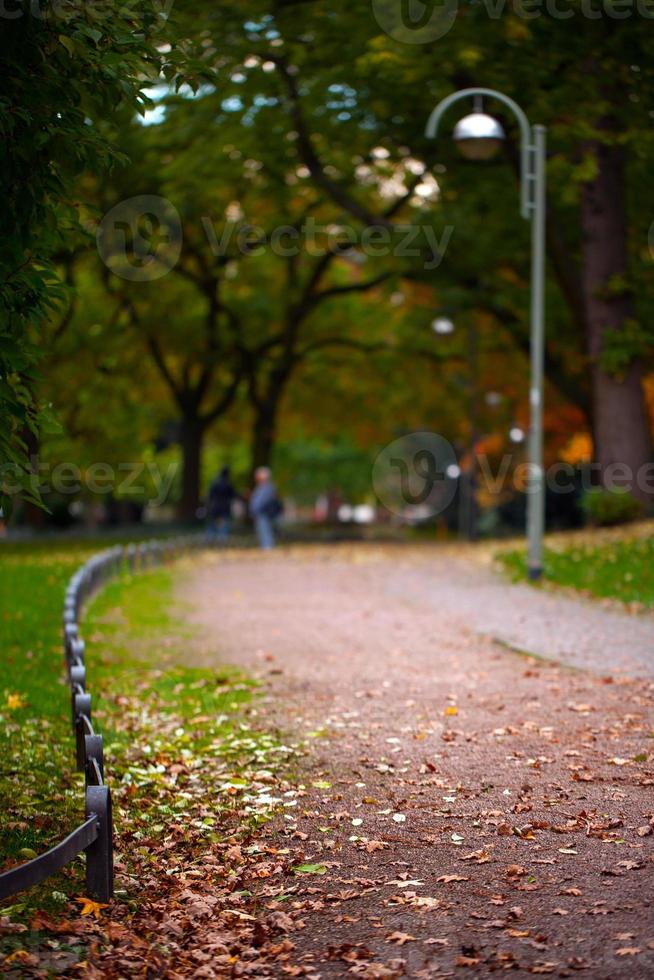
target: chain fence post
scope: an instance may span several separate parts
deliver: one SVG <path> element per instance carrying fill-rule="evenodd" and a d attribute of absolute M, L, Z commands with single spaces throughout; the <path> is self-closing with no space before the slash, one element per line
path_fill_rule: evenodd
<path fill-rule="evenodd" d="M 101 902 L 107 902 L 113 897 L 113 829 L 111 796 L 109 787 L 89 785 L 86 790 L 86 817 L 97 816 L 97 838 L 86 850 L 86 890 L 88 895 L 96 898 Z"/>

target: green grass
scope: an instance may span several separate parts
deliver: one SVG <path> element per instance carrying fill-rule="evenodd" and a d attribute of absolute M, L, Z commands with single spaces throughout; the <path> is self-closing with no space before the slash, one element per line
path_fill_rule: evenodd
<path fill-rule="evenodd" d="M 170 712 L 183 721 L 205 716 L 213 721 L 227 716 L 250 699 L 254 685 L 237 670 L 226 666 L 206 669 L 185 665 L 195 630 L 188 625 L 184 607 L 173 598 L 174 574 L 170 568 L 160 568 L 134 577 L 127 574 L 111 583 L 90 603 L 85 616 L 83 632 L 98 655 L 87 657 L 87 687 L 100 693 L 100 707 L 94 714 L 105 737 L 105 752 L 111 766 L 111 751 L 118 747 L 124 748 L 129 742 L 131 734 L 116 724 L 121 718 L 124 696 L 135 697 L 148 707 L 148 717 L 143 719 L 141 731 L 145 739 Z M 200 748 L 216 736 L 215 724 L 207 724 L 194 738 L 194 748 Z"/>
<path fill-rule="evenodd" d="M 242 755 L 242 747 L 233 737 L 239 713 L 252 696 L 252 683 L 230 668 L 200 669 L 185 665 L 194 631 L 185 623 L 184 611 L 174 604 L 172 569 L 165 567 L 133 577 L 126 573 L 107 587 L 87 608 L 81 629 L 87 645 L 87 685 L 92 694 L 94 725 L 104 735 L 107 778 L 114 788 L 120 780 L 131 779 L 147 788 L 151 777 L 142 773 L 142 761 L 130 772 L 130 754 L 135 746 L 153 753 L 197 753 L 213 743 L 225 757 Z M 63 597 L 66 583 L 76 568 L 98 548 L 94 541 L 83 546 L 11 547 L 0 551 L 0 615 L 3 628 L 0 681 L 0 870 L 50 847 L 83 819 L 83 779 L 75 770 L 69 694 L 64 679 L 61 628 Z M 2 911 L 26 921 L 37 910 L 53 913 L 65 908 L 70 896 L 83 894 L 83 858 L 65 871 L 3 905 Z M 149 799 L 142 800 L 139 819 L 148 820 Z"/>
<path fill-rule="evenodd" d="M 67 551 L 51 548 L 4 547 L 0 553 L 0 621 L 2 625 L 2 644 L 0 656 L 0 840 L 0 867 L 31 856 L 31 852 L 43 850 L 61 838 L 62 828 L 72 828 L 76 824 L 83 809 L 81 783 L 73 765 L 69 696 L 63 681 L 63 657 L 61 635 L 63 594 L 68 580 L 78 566 L 94 549 L 90 543 Z M 55 892 L 61 885 L 58 878 L 53 880 Z"/>
<path fill-rule="evenodd" d="M 6 715 L 2 721 L 20 721 L 33 715 L 55 721 L 61 717 L 61 707 L 53 696 L 53 688 L 60 679 L 62 660 L 61 630 L 64 592 L 68 580 L 75 570 L 93 551 L 92 547 L 78 547 L 69 551 L 39 548 L 33 550 L 23 547 L 0 549 L 0 621 L 2 625 L 2 658 L 0 662 L 0 711 L 5 711 L 8 694 L 19 694 L 26 707 L 12 712 L 10 720 Z"/>
<path fill-rule="evenodd" d="M 654 536 L 637 537 L 595 542 L 589 536 L 568 545 L 546 548 L 544 558 L 544 576 L 546 581 L 573 588 L 596 597 L 615 599 L 628 604 L 638 604 L 648 608 L 654 607 Z M 501 553 L 498 558 L 515 580 L 526 578 L 526 558 L 523 550 Z"/>

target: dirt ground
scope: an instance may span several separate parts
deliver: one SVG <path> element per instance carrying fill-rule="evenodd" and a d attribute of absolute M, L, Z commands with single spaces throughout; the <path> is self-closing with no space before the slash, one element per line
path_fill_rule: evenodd
<path fill-rule="evenodd" d="M 654 620 L 504 582 L 468 558 L 430 548 L 336 547 L 282 549 L 270 554 L 228 551 L 202 559 L 180 592 L 205 640 L 189 657 L 206 663 L 240 663 L 264 679 L 264 693 L 257 710 L 261 724 L 277 726 L 308 749 L 282 818 L 263 832 L 262 844 L 279 855 L 265 886 L 266 906 L 284 910 L 274 937 L 263 924 L 257 946 L 278 943 L 269 976 L 451 977 L 513 971 L 518 974 L 583 975 L 599 980 L 654 978 L 654 918 L 651 907 L 654 877 L 654 685 L 640 646 L 654 638 Z M 570 624 L 572 664 L 581 649 L 584 669 L 515 653 L 493 637 L 559 659 L 565 618 Z M 626 673 L 635 647 L 637 652 L 635 679 Z M 261 881 L 243 883 L 255 893 Z M 553 622 L 551 647 L 546 623 Z"/>

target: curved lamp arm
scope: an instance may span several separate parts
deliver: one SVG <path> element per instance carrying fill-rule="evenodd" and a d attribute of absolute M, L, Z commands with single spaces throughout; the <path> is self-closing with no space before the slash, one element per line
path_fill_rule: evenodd
<path fill-rule="evenodd" d="M 495 90 L 484 88 L 467 88 L 456 92 L 443 99 L 433 110 L 428 120 L 425 132 L 426 137 L 433 138 L 437 136 L 439 124 L 444 114 L 452 105 L 465 98 L 481 96 L 494 99 L 504 104 L 511 110 L 519 125 L 521 136 L 520 194 L 521 198 L 521 213 L 524 218 L 529 218 L 534 208 L 532 190 L 531 186 L 535 177 L 532 164 L 533 152 L 532 130 L 526 115 L 517 103 L 509 97 Z"/>

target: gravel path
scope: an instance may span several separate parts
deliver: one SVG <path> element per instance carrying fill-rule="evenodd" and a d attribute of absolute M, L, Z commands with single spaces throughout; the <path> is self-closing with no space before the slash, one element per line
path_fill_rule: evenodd
<path fill-rule="evenodd" d="M 470 558 L 466 560 L 454 557 L 424 562 L 421 568 L 402 569 L 388 580 L 387 587 L 391 595 L 427 603 L 476 632 L 489 636 L 519 650 L 556 660 L 568 665 L 607 674 L 654 678 L 654 615 L 648 613 L 635 615 L 599 602 L 570 595 L 561 590 L 551 592 L 524 584 L 514 584 L 509 588 L 504 578 Z"/>
<path fill-rule="evenodd" d="M 631 668 L 645 675 L 652 620 L 505 583 L 471 562 L 435 549 L 360 546 L 279 550 L 271 555 L 229 552 L 204 559 L 182 591 L 206 637 L 189 655 L 205 663 L 239 663 L 263 677 L 266 692 L 256 708 L 263 725 L 276 725 L 308 746 L 295 796 L 287 801 L 285 818 L 262 835 L 262 843 L 281 856 L 266 889 L 266 910 L 281 907 L 269 898 L 276 885 L 288 913 L 283 943 L 262 924 L 260 942 L 274 946 L 280 969 L 268 976 L 449 977 L 471 971 L 480 977 L 509 968 L 521 974 L 585 975 L 602 980 L 654 977 L 654 926 L 650 910 L 654 828 L 652 744 L 654 684 L 617 675 Z M 491 638 L 592 669 L 579 671 L 514 655 Z M 254 959 L 233 975 L 257 975 Z M 303 863 L 325 873 L 297 872 Z M 238 882 L 256 892 L 261 882 Z"/>

